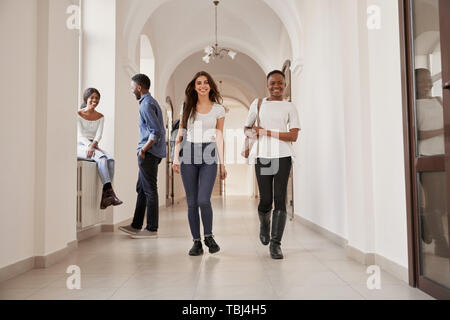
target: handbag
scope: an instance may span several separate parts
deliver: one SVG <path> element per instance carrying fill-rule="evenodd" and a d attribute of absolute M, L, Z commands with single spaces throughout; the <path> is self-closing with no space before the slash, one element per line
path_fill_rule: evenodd
<path fill-rule="evenodd" d="M 242 156 L 247 159 L 249 158 L 251 150 L 254 144 L 258 139 L 259 138 L 255 136 L 254 132 L 250 137 L 247 133 L 247 130 L 252 129 L 252 127 L 246 127 L 244 130 L 246 131 L 246 135 L 244 143 L 243 151 L 241 153 Z M 258 127 L 260 126 L 260 111 L 263 99 L 259 99 L 258 101 L 257 114 L 256 122 Z"/>

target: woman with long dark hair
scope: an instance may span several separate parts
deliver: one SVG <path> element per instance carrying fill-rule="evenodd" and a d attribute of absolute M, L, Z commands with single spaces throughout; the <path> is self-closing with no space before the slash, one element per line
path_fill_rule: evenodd
<path fill-rule="evenodd" d="M 260 222 L 260 240 L 263 245 L 270 245 L 270 254 L 273 259 L 284 259 L 281 249 L 281 242 L 287 218 L 286 203 L 287 186 L 292 165 L 293 152 L 292 143 L 297 141 L 300 128 L 298 113 L 296 107 L 290 102 L 284 100 L 284 92 L 286 88 L 285 74 L 276 69 L 267 76 L 268 89 L 270 96 L 262 100 L 255 100 L 251 106 L 246 124 L 246 135 L 256 135 L 258 139 L 251 149 L 249 159 L 255 163 L 256 174 L 260 195 L 260 201 L 258 209 Z M 271 226 L 271 213 L 274 202 L 275 207 L 272 216 L 272 229 Z"/>
<path fill-rule="evenodd" d="M 194 244 L 188 255 L 198 256 L 203 254 L 201 239 L 199 210 L 201 210 L 201 219 L 203 223 L 205 244 L 209 249 L 209 253 L 217 253 L 220 249 L 213 237 L 213 212 L 211 204 L 211 197 L 217 174 L 218 166 L 216 161 L 219 161 L 221 176 L 222 180 L 226 179 L 227 174 L 224 164 L 224 147 L 223 130 L 226 112 L 222 104 L 222 98 L 212 77 L 206 72 L 202 71 L 196 74 L 187 87 L 185 93 L 185 103 L 181 115 L 180 126 L 176 143 L 173 168 L 176 173 L 181 174 L 186 193 L 188 208 L 188 218 Z M 180 145 L 183 139 L 183 132 L 187 132 L 186 141 L 180 154 Z"/>
<path fill-rule="evenodd" d="M 116 161 L 104 151 L 99 148 L 99 143 L 103 134 L 104 120 L 104 116 L 95 110 L 99 104 L 101 95 L 97 89 L 93 88 L 88 88 L 84 93 L 83 98 L 83 102 L 81 109 L 78 113 L 78 137 L 77 158 L 83 160 L 94 161 L 97 163 L 99 174 L 103 184 L 103 189 L 100 207 L 102 210 L 112 205 L 116 206 L 123 203 L 117 197 L 112 186 L 112 182 L 114 175 L 114 165 Z"/>

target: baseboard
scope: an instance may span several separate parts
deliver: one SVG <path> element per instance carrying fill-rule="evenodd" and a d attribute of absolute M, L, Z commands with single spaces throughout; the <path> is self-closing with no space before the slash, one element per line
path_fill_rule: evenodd
<path fill-rule="evenodd" d="M 397 263 L 390 260 L 380 255 L 376 254 L 375 255 L 375 264 L 379 266 L 382 269 L 408 284 L 409 284 L 409 275 L 408 268 L 402 266 Z"/>
<path fill-rule="evenodd" d="M 316 232 L 322 235 L 328 239 L 342 247 L 344 247 L 347 245 L 348 241 L 344 238 L 320 226 L 298 215 L 295 215 L 295 217 L 294 221 L 299 221 L 301 224 L 306 226 Z"/>
<path fill-rule="evenodd" d="M 115 228 L 115 225 L 107 224 L 108 225 L 105 224 L 101 225 L 101 232 L 103 233 L 114 232 Z"/>
<path fill-rule="evenodd" d="M 18 262 L 2 268 L 0 268 L 0 282 L 2 282 L 8 280 L 28 271 L 32 270 L 34 267 L 35 262 L 35 258 L 34 257 L 30 257 L 30 258 L 25 259 Z"/>
<path fill-rule="evenodd" d="M 133 219 L 134 218 L 129 218 L 125 220 L 117 223 L 115 224 L 105 224 L 101 226 L 101 232 L 107 233 L 108 232 L 114 232 L 118 230 L 119 226 L 125 225 L 129 225 L 132 223 Z"/>
<path fill-rule="evenodd" d="M 62 249 L 45 256 L 35 256 L 35 261 L 34 268 L 36 269 L 40 269 L 47 268 L 55 264 L 64 259 L 67 255 L 78 247 L 78 241 L 76 240 L 69 243 L 68 243 L 66 247 Z"/>
<path fill-rule="evenodd" d="M 374 265 L 375 263 L 375 254 L 373 253 L 365 253 L 358 249 L 351 246 L 347 244 L 344 248 L 347 254 L 347 256 L 360 263 L 367 266 Z"/>
<path fill-rule="evenodd" d="M 364 265 L 378 265 L 383 270 L 408 284 L 409 284 L 409 277 L 408 268 L 402 266 L 376 253 L 365 253 L 358 249 L 348 245 L 348 241 L 344 238 L 296 214 L 295 216 L 295 220 L 314 231 L 322 235 L 336 244 L 344 248 L 348 257 Z"/>
<path fill-rule="evenodd" d="M 98 235 L 102 232 L 102 225 L 98 225 L 77 231 L 77 240 L 78 242 L 94 237 Z"/>
<path fill-rule="evenodd" d="M 18 262 L 2 268 L 0 268 L 0 282 L 6 281 L 29 271 L 35 269 L 40 269 L 47 268 L 58 263 L 62 260 L 69 254 L 78 247 L 78 241 L 76 240 L 66 244 L 68 245 L 64 248 L 48 255 L 44 256 L 36 256 L 25 259 Z"/>

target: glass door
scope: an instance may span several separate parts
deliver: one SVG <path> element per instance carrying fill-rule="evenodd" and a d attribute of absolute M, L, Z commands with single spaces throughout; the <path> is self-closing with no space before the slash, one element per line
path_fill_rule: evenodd
<path fill-rule="evenodd" d="M 406 0 L 408 26 L 407 49 L 409 57 L 409 69 L 410 83 L 409 102 L 411 161 L 411 186 L 413 190 L 413 202 L 412 206 L 414 230 L 415 273 L 416 283 L 419 288 L 437 298 L 444 299 L 450 298 L 449 220 L 450 196 L 450 101 L 448 91 L 445 84 L 450 80 L 449 66 L 450 24 L 450 0 Z"/>

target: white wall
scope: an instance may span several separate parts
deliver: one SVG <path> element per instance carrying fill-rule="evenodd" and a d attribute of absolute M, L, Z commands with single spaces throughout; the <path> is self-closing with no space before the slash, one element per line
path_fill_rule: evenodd
<path fill-rule="evenodd" d="M 124 8 L 127 4 L 123 1 L 118 1 L 116 9 L 116 33 L 117 35 L 115 53 L 116 57 L 115 78 L 115 149 L 116 171 L 115 184 L 118 194 L 123 202 L 123 205 L 114 208 L 114 216 L 113 223 L 118 223 L 128 219 L 133 216 L 137 197 L 136 188 L 136 184 L 138 176 L 137 151 L 137 147 L 139 139 L 139 104 L 131 90 L 131 77 L 135 74 L 139 73 L 139 69 L 133 70 L 127 68 L 126 59 L 123 58 L 123 40 L 121 36 L 123 27 L 122 15 Z"/>
<path fill-rule="evenodd" d="M 0 119 L 0 136 L 2 148 L 2 164 L 0 168 L 1 183 L 0 194 L 0 268 L 24 259 L 34 255 L 34 202 L 35 192 L 34 188 L 35 176 L 35 124 L 36 96 L 37 4 L 36 0 L 21 1 L 13 0 L 2 0 L 0 4 L 0 40 L 3 45 L 0 54 L 0 88 L 2 97 L 1 110 L 3 115 Z M 21 24 L 17 24 L 17 17 L 12 12 L 20 13 Z M 19 239 L 12 243 L 11 239 Z"/>
<path fill-rule="evenodd" d="M 153 50 L 150 41 L 146 35 L 142 35 L 140 41 L 140 72 L 147 75 L 150 79 L 152 84 L 150 90 L 151 95 L 154 96 L 155 94 L 155 59 L 153 54 Z"/>
<path fill-rule="evenodd" d="M 369 33 L 370 71 L 370 90 L 373 144 L 373 178 L 375 225 L 375 247 L 377 253 L 407 268 L 408 264 L 406 199 L 405 190 L 404 145 L 403 136 L 401 68 L 400 61 L 400 42 L 398 29 L 399 23 L 397 1 L 383 0 L 370 0 L 366 3 L 379 5 L 382 11 L 382 30 Z"/>
<path fill-rule="evenodd" d="M 116 6 L 114 0 L 83 0 L 82 24 L 83 28 L 82 88 L 82 92 L 89 87 L 93 87 L 99 90 L 101 94 L 101 99 L 97 111 L 103 113 L 105 117 L 104 133 L 100 145 L 103 148 L 113 156 L 115 155 L 114 145 L 115 113 L 115 71 L 116 57 L 115 53 L 116 39 Z"/>
<path fill-rule="evenodd" d="M 252 184 L 253 180 L 253 166 L 247 165 L 244 158 L 240 154 L 244 144 L 245 137 L 242 130 L 248 115 L 248 109 L 243 105 L 239 103 L 225 99 L 223 104 L 230 109 L 226 116 L 224 129 L 225 135 L 225 153 L 226 165 L 228 176 L 225 182 L 226 186 L 226 195 L 231 196 L 251 196 L 253 192 Z"/>
<path fill-rule="evenodd" d="M 342 99 L 340 60 L 340 45 L 334 38 L 339 36 L 339 22 L 334 11 L 338 5 L 335 1 L 328 1 L 324 0 L 312 1 L 299 1 L 299 7 L 304 29 L 304 59 L 305 67 L 300 77 L 293 75 L 292 93 L 294 102 L 298 108 L 302 127 L 298 143 L 294 144 L 297 157 L 294 164 L 294 200 L 296 213 L 305 218 L 342 237 L 347 239 L 347 231 L 345 174 L 344 105 Z"/>
<path fill-rule="evenodd" d="M 404 174 L 403 136 L 398 9 L 396 1 L 384 0 L 361 1 L 351 0 L 336 1 L 328 0 L 298 0 L 297 3 L 304 27 L 304 70 L 300 77 L 294 77 L 293 93 L 294 101 L 298 104 L 303 127 L 299 142 L 296 146 L 300 161 L 296 164 L 295 177 L 295 193 L 296 213 L 349 241 L 348 245 L 366 253 L 376 253 L 406 268 L 408 264 Z M 372 4 L 378 4 L 382 10 L 382 28 L 378 30 L 367 30 L 367 7 Z"/>

